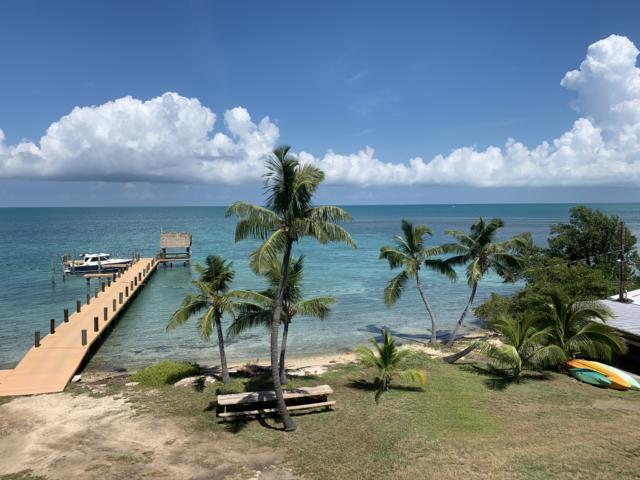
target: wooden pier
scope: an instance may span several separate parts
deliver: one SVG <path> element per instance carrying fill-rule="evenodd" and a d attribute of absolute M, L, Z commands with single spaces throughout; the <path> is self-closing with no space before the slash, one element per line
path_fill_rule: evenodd
<path fill-rule="evenodd" d="M 65 320 L 57 325 L 52 319 L 49 333 L 41 338 L 36 331 L 34 345 L 13 370 L 0 370 L 0 396 L 26 395 L 61 392 L 82 364 L 94 344 L 119 314 L 135 296 L 146 280 L 156 269 L 159 261 L 155 258 L 141 258 L 125 270 L 115 275 L 115 281 L 109 281 L 110 285 L 104 287 L 87 303 L 82 306 L 78 300 L 74 314 L 68 315 L 65 310 Z"/>

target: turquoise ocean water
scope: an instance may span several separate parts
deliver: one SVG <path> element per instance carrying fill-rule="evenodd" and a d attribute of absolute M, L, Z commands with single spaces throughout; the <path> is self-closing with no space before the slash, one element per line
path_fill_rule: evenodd
<path fill-rule="evenodd" d="M 260 288 L 263 282 L 248 269 L 247 255 L 256 243 L 233 241 L 235 219 L 225 219 L 223 207 L 132 208 L 46 208 L 0 209 L 0 368 L 12 368 L 32 344 L 34 329 L 47 333 L 49 318 L 61 320 L 64 307 L 73 309 L 76 299 L 84 299 L 87 293 L 84 278 L 78 277 L 62 282 L 60 276 L 60 256 L 66 252 L 98 251 L 128 256 L 136 249 L 144 256 L 153 256 L 159 250 L 159 231 L 163 230 L 192 231 L 194 260 L 199 262 L 209 253 L 221 254 L 233 261 L 237 272 L 235 288 Z M 443 231 L 450 229 L 465 229 L 480 216 L 503 218 L 506 224 L 502 237 L 530 231 L 537 243 L 545 243 L 551 223 L 568 220 L 570 205 L 529 204 L 525 205 L 460 205 L 362 206 L 346 207 L 355 219 L 348 227 L 359 247 L 356 251 L 340 244 L 324 246 L 305 240 L 295 247 L 295 254 L 305 254 L 305 292 L 308 296 L 333 295 L 339 300 L 330 317 L 324 321 L 297 319 L 290 334 L 289 354 L 294 357 L 343 351 L 367 341 L 379 327 L 387 326 L 396 333 L 419 336 L 427 333 L 424 309 L 414 288 L 410 288 L 396 306 L 387 309 L 382 300 L 383 287 L 393 274 L 378 257 L 379 248 L 398 233 L 401 218 L 430 225 L 434 232 L 431 242 L 435 244 L 448 240 Z M 164 331 L 167 320 L 191 287 L 190 281 L 195 273 L 192 268 L 160 269 L 154 275 L 91 360 L 89 369 L 135 368 L 164 358 L 185 359 L 210 364 L 217 362 L 217 346 L 201 342 L 193 323 L 173 332 Z M 470 293 L 463 278 L 454 284 L 442 277 L 428 272 L 423 280 L 444 331 L 456 320 Z M 268 357 L 268 334 L 262 330 L 255 330 L 230 343 L 228 349 L 230 363 Z M 595 207 L 621 216 L 636 234 L 640 234 L 640 204 L 606 204 Z M 480 285 L 478 304 L 493 291 L 507 294 L 516 288 L 490 276 Z M 51 286 L 51 265 L 53 259 L 56 267 L 56 287 Z"/>

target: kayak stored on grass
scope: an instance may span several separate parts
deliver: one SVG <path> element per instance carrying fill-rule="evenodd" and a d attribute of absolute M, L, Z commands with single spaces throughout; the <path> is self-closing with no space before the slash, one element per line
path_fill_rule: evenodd
<path fill-rule="evenodd" d="M 595 386 L 603 388 L 608 388 L 612 382 L 604 375 L 600 373 L 590 369 L 584 368 L 572 368 L 569 370 L 569 374 L 578 380 L 585 383 Z"/>
<path fill-rule="evenodd" d="M 623 376 L 618 373 L 616 369 L 607 365 L 598 362 L 579 359 L 573 359 L 567 362 L 567 365 L 572 368 L 586 369 L 590 369 L 607 377 L 611 382 L 610 388 L 620 390 L 627 390 L 631 387 L 631 383 Z"/>

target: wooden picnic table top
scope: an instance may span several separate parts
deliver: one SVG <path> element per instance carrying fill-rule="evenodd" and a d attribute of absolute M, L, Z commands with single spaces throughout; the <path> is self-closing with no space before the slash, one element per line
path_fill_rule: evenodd
<path fill-rule="evenodd" d="M 276 399 L 274 391 L 260 391 L 256 392 L 246 392 L 234 394 L 218 395 L 217 400 L 218 405 L 224 406 L 229 405 L 247 404 L 273 401 Z M 293 389 L 288 389 L 283 392 L 285 400 L 297 398 L 329 395 L 333 393 L 332 388 L 328 385 L 320 385 L 313 387 L 301 387 Z"/>

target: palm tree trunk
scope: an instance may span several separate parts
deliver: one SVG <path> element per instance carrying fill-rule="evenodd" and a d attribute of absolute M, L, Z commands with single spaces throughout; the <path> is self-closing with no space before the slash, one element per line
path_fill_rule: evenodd
<path fill-rule="evenodd" d="M 451 348 L 455 341 L 459 330 L 466 316 L 469 309 L 473 302 L 476 293 L 477 287 L 477 283 L 474 283 L 472 287 L 471 294 L 467 304 L 464 309 L 458 321 L 455 326 L 453 331 L 447 343 L 447 347 Z"/>
<path fill-rule="evenodd" d="M 437 334 L 436 325 L 436 319 L 435 315 L 425 294 L 422 287 L 418 272 L 416 272 L 416 282 L 418 290 L 427 310 L 429 316 L 431 321 L 431 331 L 432 333 L 430 341 L 430 345 L 435 345 L 437 341 L 436 332 Z"/>
<path fill-rule="evenodd" d="M 286 385 L 288 381 L 286 374 L 285 365 L 285 360 L 287 340 L 288 337 L 289 321 L 285 321 L 283 326 L 283 330 L 282 341 L 280 351 L 280 360 L 279 369 L 280 381 L 282 385 Z"/>
<path fill-rule="evenodd" d="M 222 380 L 224 384 L 228 383 L 230 379 L 227 365 L 225 349 L 224 344 L 223 332 L 220 319 L 215 317 L 215 322 L 217 331 L 221 368 L 222 376 Z"/>
<path fill-rule="evenodd" d="M 280 376 L 279 365 L 279 329 L 282 310 L 284 291 L 289 270 L 289 266 L 292 246 L 292 240 L 288 239 L 285 248 L 282 262 L 281 275 L 279 282 L 271 327 L 271 337 L 270 339 L 272 380 L 276 397 L 277 409 L 283 423 L 285 431 L 295 431 L 297 426 L 289 414 L 285 404 Z"/>

